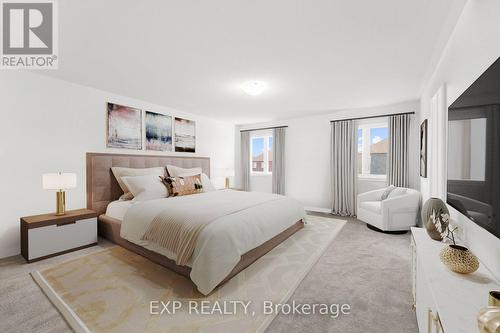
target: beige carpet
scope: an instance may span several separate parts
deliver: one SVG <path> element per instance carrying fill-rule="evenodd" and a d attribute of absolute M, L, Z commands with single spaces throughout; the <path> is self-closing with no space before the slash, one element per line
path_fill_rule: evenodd
<path fill-rule="evenodd" d="M 263 332 L 273 319 L 275 315 L 264 315 L 262 309 L 263 300 L 281 304 L 287 301 L 299 284 L 345 224 L 345 221 L 311 215 L 308 219 L 309 224 L 207 297 L 200 294 L 189 280 L 120 247 L 115 247 L 62 263 L 34 273 L 34 278 L 54 304 L 76 331 L 108 332 L 216 332 L 227 331 L 250 332 Z M 222 305 L 221 300 L 250 302 L 246 315 L 240 305 L 237 314 L 217 315 L 188 314 L 188 304 L 196 303 L 199 310 L 203 301 L 209 301 L 208 306 Z M 150 301 L 165 301 L 180 300 L 182 307 L 174 314 L 150 315 Z"/>
<path fill-rule="evenodd" d="M 292 317 L 280 314 L 273 321 L 265 333 L 325 332 L 335 333 L 417 333 L 418 330 L 411 291 L 411 261 L 410 234 L 396 235 L 385 234 L 368 229 L 365 223 L 352 218 L 346 218 L 348 222 L 333 242 L 303 280 L 290 299 L 303 303 L 319 303 L 323 302 L 346 303 L 351 304 L 351 314 L 334 319 L 321 315 L 307 316 L 301 315 Z"/>

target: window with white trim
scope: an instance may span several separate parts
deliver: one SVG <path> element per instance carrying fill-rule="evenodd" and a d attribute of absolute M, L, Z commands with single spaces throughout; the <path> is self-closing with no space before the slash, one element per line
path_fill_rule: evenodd
<path fill-rule="evenodd" d="M 251 137 L 250 144 L 250 152 L 251 174 L 261 174 L 263 175 L 272 173 L 272 161 L 273 163 L 272 145 L 273 139 L 272 135 L 266 134 L 261 135 L 256 135 Z"/>
<path fill-rule="evenodd" d="M 376 178 L 385 179 L 387 171 L 388 149 L 388 129 L 387 120 L 381 120 L 379 119 L 375 121 L 365 122 L 360 122 L 358 125 L 358 152 L 357 159 L 358 177 L 365 178 Z"/>

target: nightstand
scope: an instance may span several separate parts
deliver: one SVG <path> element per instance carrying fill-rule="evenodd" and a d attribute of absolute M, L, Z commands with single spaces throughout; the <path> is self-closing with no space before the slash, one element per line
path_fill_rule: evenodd
<path fill-rule="evenodd" d="M 48 214 L 24 217 L 20 218 L 21 248 L 21 254 L 29 263 L 73 251 L 92 246 L 97 244 L 97 215 L 94 211 L 87 209 L 80 209 L 78 210 L 67 211 L 65 215 L 58 216 L 53 213 Z"/>

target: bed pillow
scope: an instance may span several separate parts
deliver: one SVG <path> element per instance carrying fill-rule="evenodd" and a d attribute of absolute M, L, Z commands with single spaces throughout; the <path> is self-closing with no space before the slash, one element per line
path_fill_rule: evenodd
<path fill-rule="evenodd" d="M 215 187 L 209 178 L 205 173 L 202 173 L 201 176 L 201 180 L 203 187 L 203 191 L 206 192 L 215 191 L 216 189 Z"/>
<path fill-rule="evenodd" d="M 389 194 L 387 198 L 388 199 L 400 196 L 406 194 L 406 188 L 396 187 L 398 188 L 393 189 Z"/>
<path fill-rule="evenodd" d="M 201 167 L 189 168 L 183 168 L 171 165 L 167 165 L 166 168 L 169 176 L 172 177 L 178 177 L 182 175 L 189 176 L 199 175 L 202 174 L 202 169 Z"/>
<path fill-rule="evenodd" d="M 175 166 L 171 165 L 167 165 L 166 167 L 169 177 L 183 177 L 190 176 L 201 175 L 201 182 L 203 186 L 203 192 L 207 192 L 216 190 L 215 186 L 212 183 L 207 175 L 203 173 L 201 168 L 197 167 L 198 168 L 182 168 Z"/>
<path fill-rule="evenodd" d="M 168 197 L 169 193 L 167 189 L 163 183 L 161 178 L 157 175 L 145 175 L 141 176 L 133 176 L 121 177 L 122 180 L 133 195 L 133 201 L 143 201 L 164 198 Z"/>
<path fill-rule="evenodd" d="M 111 169 L 118 183 L 124 194 L 119 198 L 122 200 L 129 200 L 134 198 L 133 193 L 129 189 L 125 183 L 123 182 L 122 177 L 138 176 L 147 175 L 155 175 L 157 179 L 160 176 L 164 176 L 166 170 L 162 167 L 146 168 L 138 168 L 116 167 L 112 167 Z"/>
<path fill-rule="evenodd" d="M 173 197 L 194 194 L 203 192 L 203 186 L 201 180 L 201 174 L 192 176 L 168 177 L 161 177 L 162 182 L 168 190 L 169 196 Z"/>

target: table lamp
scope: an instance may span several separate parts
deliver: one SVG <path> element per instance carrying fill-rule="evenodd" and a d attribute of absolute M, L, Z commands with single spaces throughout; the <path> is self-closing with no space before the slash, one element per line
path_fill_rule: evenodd
<path fill-rule="evenodd" d="M 215 172 L 215 176 L 217 177 L 221 177 L 225 178 L 225 188 L 228 189 L 230 185 L 230 181 L 229 177 L 234 177 L 235 173 L 233 169 L 227 168 L 216 168 Z"/>
<path fill-rule="evenodd" d="M 65 215 L 65 194 L 64 190 L 69 189 L 75 188 L 77 183 L 76 180 L 76 173 L 60 173 L 55 173 L 43 174 L 42 181 L 44 189 L 49 190 L 57 190 L 56 195 L 56 216 Z"/>

